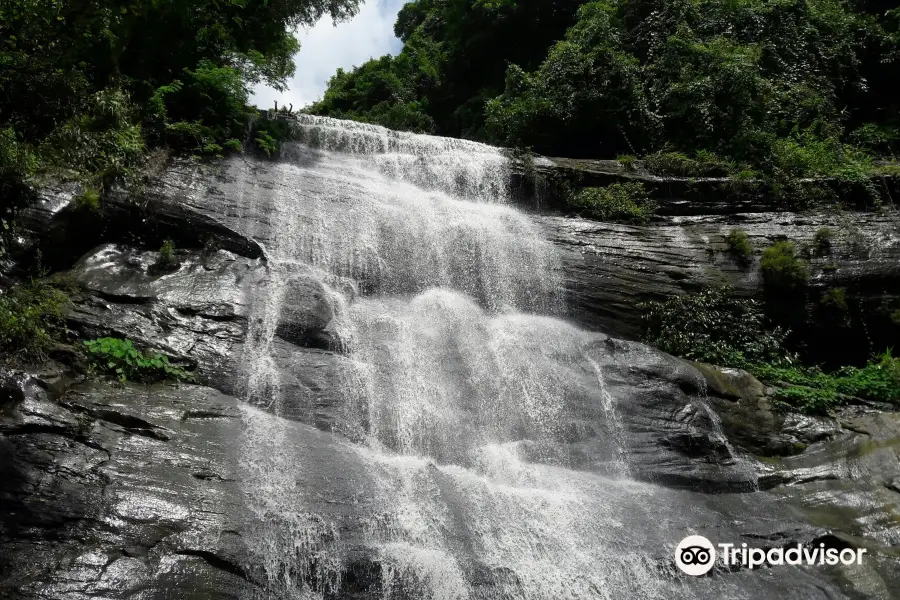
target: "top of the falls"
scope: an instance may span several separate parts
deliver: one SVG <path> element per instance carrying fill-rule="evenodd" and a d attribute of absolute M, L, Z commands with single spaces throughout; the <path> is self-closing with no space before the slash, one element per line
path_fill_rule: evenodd
<path fill-rule="evenodd" d="M 306 146 L 323 152 L 349 154 L 387 177 L 469 200 L 490 203 L 505 202 L 508 198 L 510 178 L 510 161 L 503 149 L 466 140 L 395 131 L 380 126 L 299 113 L 294 126 L 294 139 Z"/>

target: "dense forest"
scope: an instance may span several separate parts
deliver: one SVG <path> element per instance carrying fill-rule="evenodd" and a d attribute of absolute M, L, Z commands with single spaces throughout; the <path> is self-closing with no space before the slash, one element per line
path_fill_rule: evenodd
<path fill-rule="evenodd" d="M 27 200 L 23 184 L 26 179 L 55 171 L 84 181 L 83 201 L 94 204 L 105 187 L 117 180 L 127 180 L 152 148 L 164 147 L 211 156 L 240 149 L 245 141 L 248 117 L 254 113 L 247 106 L 251 85 L 262 81 L 281 90 L 294 69 L 293 57 L 300 47 L 293 33 L 298 26 L 310 26 L 327 15 L 338 21 L 356 13 L 357 0 L 0 0 L 0 217 L 8 233 L 16 207 Z"/>
<path fill-rule="evenodd" d="M 898 22 L 900 11 L 884 1 L 848 0 L 604 0 L 586 3 L 570 0 L 416 0 L 403 6 L 394 29 L 405 45 L 400 55 L 379 58 L 333 76 L 324 98 L 309 109 L 314 113 L 377 123 L 393 128 L 475 139 L 558 156 L 599 158 L 679 151 L 708 168 L 737 172 L 750 169 L 785 170 L 798 175 L 831 175 L 848 165 L 856 166 L 870 155 L 893 155 L 898 134 L 897 99 L 891 84 L 900 76 Z"/>

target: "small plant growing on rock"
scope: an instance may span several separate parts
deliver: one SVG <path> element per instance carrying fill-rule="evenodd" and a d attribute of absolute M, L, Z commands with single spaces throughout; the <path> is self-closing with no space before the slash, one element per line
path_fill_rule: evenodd
<path fill-rule="evenodd" d="M 740 229 L 732 229 L 724 239 L 728 248 L 728 252 L 740 263 L 745 264 L 749 263 L 753 253 L 753 248 L 750 242 L 748 234 L 744 231 Z"/>
<path fill-rule="evenodd" d="M 163 243 L 158 253 L 157 259 L 150 267 L 149 272 L 153 275 L 166 273 L 174 270 L 180 265 L 175 256 L 175 245 L 173 241 L 169 239 Z"/>
<path fill-rule="evenodd" d="M 98 211 L 100 204 L 100 191 L 93 187 L 86 187 L 82 192 L 73 198 L 76 209 L 87 211 Z"/>
<path fill-rule="evenodd" d="M 102 338 L 83 342 L 88 353 L 90 366 L 92 371 L 112 376 L 123 383 L 130 381 L 152 382 L 165 380 L 188 381 L 193 379 L 192 375 L 181 368 L 170 363 L 167 356 L 160 354 L 145 354 L 135 348 L 131 340 L 115 338 Z"/>
<path fill-rule="evenodd" d="M 832 247 L 832 241 L 835 235 L 834 230 L 828 227 L 820 227 L 815 233 L 813 239 L 813 249 L 816 256 L 822 256 L 830 252 Z"/>
<path fill-rule="evenodd" d="M 770 324 L 765 317 L 760 303 L 755 300 L 735 297 L 730 288 L 724 287 L 674 297 L 665 302 L 649 302 L 643 305 L 644 334 L 647 341 L 662 350 L 677 356 L 723 366 L 742 367 L 758 362 L 777 363 L 789 362 L 793 358 L 782 348 L 787 332 Z"/>
<path fill-rule="evenodd" d="M 274 154 L 278 152 L 280 145 L 278 141 L 265 131 L 260 131 L 255 140 L 259 149 L 268 157 L 271 158 Z"/>
<path fill-rule="evenodd" d="M 820 302 L 823 307 L 837 311 L 842 313 L 846 313 L 848 309 L 848 304 L 846 292 L 846 288 L 839 287 L 827 290 L 822 296 Z"/>
<path fill-rule="evenodd" d="M 655 212 L 656 204 L 648 196 L 642 184 L 638 183 L 625 183 L 623 184 L 614 184 L 604 187 L 596 187 L 584 188 L 570 195 L 568 201 L 570 205 L 580 210 L 587 215 L 598 220 L 610 222 L 643 224 L 648 222 Z"/>
<path fill-rule="evenodd" d="M 779 240 L 763 252 L 760 264 L 765 284 L 773 288 L 794 289 L 804 287 L 809 278 L 809 271 L 805 262 L 798 257 L 794 243 L 786 240 Z"/>
<path fill-rule="evenodd" d="M 50 285 L 45 281 L 36 279 L 29 282 L 16 284 L 0 290 L 0 350 L 28 359 L 42 359 L 59 332 L 63 330 L 63 309 L 68 300 L 64 293 Z"/>
<path fill-rule="evenodd" d="M 625 171 L 631 171 L 635 170 L 637 158 L 632 155 L 619 155 L 616 159 L 619 164 L 621 164 Z"/>

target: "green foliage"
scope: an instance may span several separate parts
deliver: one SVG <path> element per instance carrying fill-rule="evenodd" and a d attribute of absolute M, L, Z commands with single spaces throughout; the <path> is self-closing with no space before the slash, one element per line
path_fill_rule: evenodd
<path fill-rule="evenodd" d="M 418 0 L 405 5 L 398 16 L 394 31 L 406 44 L 398 56 L 375 58 L 350 71 L 339 70 L 331 80 L 323 99 L 310 108 L 311 112 L 379 124 L 398 129 L 480 139 L 485 139 L 485 107 L 487 101 L 502 92 L 507 65 L 512 63 L 531 68 L 539 64 L 554 41 L 562 38 L 582 0 L 502 0 L 498 2 L 481 0 Z"/>
<path fill-rule="evenodd" d="M 266 131 L 262 131 L 257 136 L 255 140 L 259 149 L 266 154 L 267 157 L 273 157 L 271 156 L 279 151 L 279 142 Z"/>
<path fill-rule="evenodd" d="M 817 368 L 808 368 L 792 366 L 774 366 L 765 364 L 753 365 L 752 370 L 761 380 L 777 385 L 776 399 L 787 409 L 796 409 L 813 413 L 827 413 L 852 398 L 887 402 L 900 403 L 900 358 L 893 357 L 890 349 L 872 359 L 864 368 L 846 367 L 833 373 L 826 373 Z"/>
<path fill-rule="evenodd" d="M 568 199 L 568 204 L 591 217 L 602 221 L 626 223 L 647 223 L 655 212 L 656 204 L 648 196 L 642 184 L 638 183 L 625 183 L 623 184 L 613 184 L 599 188 L 583 188 L 570 195 Z"/>
<path fill-rule="evenodd" d="M 809 278 L 809 272 L 807 264 L 797 256 L 795 245 L 791 241 L 781 240 L 776 242 L 764 251 L 760 263 L 762 274 L 766 286 L 775 289 L 797 289 L 805 286 Z"/>
<path fill-rule="evenodd" d="M 848 309 L 848 305 L 846 289 L 847 288 L 840 287 L 834 288 L 825 291 L 820 300 L 820 304 L 824 307 L 842 313 L 846 313 Z"/>
<path fill-rule="evenodd" d="M 294 70 L 293 56 L 300 46 L 293 33 L 298 27 L 314 25 L 326 13 L 338 21 L 355 13 L 359 0 L 282 0 L 276 1 L 220 0 L 87 0 L 72 2 L 57 0 L 8 0 L 0 3 L 0 144 L 0 219 L 9 224 L 20 206 L 29 176 L 45 171 L 78 180 L 102 193 L 109 184 L 134 180 L 148 148 L 168 144 L 184 152 L 216 156 L 241 149 L 250 87 L 262 81 L 281 90 Z"/>
<path fill-rule="evenodd" d="M 752 172 L 731 160 L 722 158 L 711 152 L 699 149 L 692 158 L 684 153 L 672 151 L 659 151 L 645 157 L 643 162 L 650 171 L 657 174 L 687 177 L 716 177 L 733 176 L 741 172 L 743 177 L 752 176 Z"/>
<path fill-rule="evenodd" d="M 794 358 L 782 348 L 788 333 L 777 327 L 772 327 L 765 317 L 761 305 L 755 300 L 734 297 L 731 289 L 724 287 L 674 297 L 664 302 L 650 302 L 643 305 L 644 336 L 649 343 L 668 353 L 690 359 L 723 366 L 742 367 L 755 363 L 789 364 Z"/>
<path fill-rule="evenodd" d="M 820 227 L 815 233 L 813 239 L 813 248 L 814 252 L 818 257 L 829 253 L 832 247 L 832 241 L 835 235 L 834 230 L 828 227 Z"/>
<path fill-rule="evenodd" d="M 160 274 L 172 271 L 180 265 L 175 255 L 175 243 L 168 238 L 162 245 L 159 251 L 155 262 L 150 268 L 150 274 Z"/>
<path fill-rule="evenodd" d="M 736 258 L 735 259 L 744 264 L 748 263 L 753 253 L 753 247 L 750 242 L 749 237 L 746 231 L 739 229 L 732 229 L 725 238 L 729 253 Z"/>
<path fill-rule="evenodd" d="M 826 413 L 853 398 L 900 403 L 900 359 L 892 356 L 890 350 L 876 357 L 863 368 L 845 367 L 829 374 L 816 367 L 803 366 L 797 362 L 797 357 L 785 349 L 786 331 L 771 325 L 764 315 L 760 304 L 752 300 L 736 298 L 727 287 L 675 297 L 665 302 L 651 302 L 644 305 L 645 340 L 672 355 L 727 367 L 744 368 L 776 389 L 776 400 L 786 409 L 817 413 Z M 846 300 L 845 295 L 839 292 L 834 297 Z"/>
<path fill-rule="evenodd" d="M 350 71 L 339 71 L 331 80 L 323 100 L 312 107 L 312 112 L 382 124 L 395 128 L 472 138 L 535 150 L 546 155 L 600 158 L 622 155 L 644 155 L 651 172 L 688 177 L 738 175 L 742 181 L 765 182 L 765 190 L 791 205 L 802 205 L 860 191 L 875 198 L 878 192 L 865 177 L 877 169 L 867 155 L 895 153 L 900 102 L 889 86 L 900 73 L 900 39 L 897 12 L 845 0 L 674 0 L 516 1 L 414 0 L 401 9 L 394 29 L 406 45 L 398 56 L 374 59 Z M 808 177 L 830 178 L 828 185 L 805 182 Z"/>
<path fill-rule="evenodd" d="M 135 348 L 131 340 L 115 338 L 102 338 L 83 342 L 88 354 L 90 365 L 93 371 L 114 377 L 123 383 L 128 381 L 152 382 L 165 380 L 184 381 L 191 381 L 194 377 L 182 368 L 171 364 L 167 356 L 160 354 L 146 354 Z"/>
<path fill-rule="evenodd" d="M 28 193 L 25 181 L 33 174 L 37 167 L 37 159 L 33 150 L 28 144 L 24 143 L 14 129 L 9 127 L 3 128 L 0 120 L 0 259 L 4 256 L 13 239 L 13 232 L 14 220 L 18 210 L 22 208 L 28 201 Z"/>
<path fill-rule="evenodd" d="M 14 285 L 4 290 L 0 296 L 0 351 L 31 359 L 41 359 L 44 354 L 62 328 L 63 309 L 68 299 L 66 295 L 43 280 L 37 280 Z"/>
<path fill-rule="evenodd" d="M 378 124 L 391 128 L 422 133 L 435 133 L 437 129 L 434 121 L 427 113 L 427 100 L 416 98 L 427 93 L 434 84 L 436 73 L 436 63 L 439 59 L 437 46 L 432 44 L 417 47 L 415 41 L 411 41 L 408 52 L 396 58 L 388 55 L 368 62 L 350 72 L 341 69 L 330 79 L 328 88 L 322 100 L 307 109 L 314 114 L 326 114 L 337 117 Z"/>
<path fill-rule="evenodd" d="M 76 208 L 80 210 L 95 211 L 99 209 L 101 197 L 99 190 L 93 187 L 86 187 L 82 192 L 73 198 Z"/>
<path fill-rule="evenodd" d="M 565 38 L 550 49 L 545 60 L 536 71 L 530 73 L 515 63 L 507 69 L 504 93 L 488 101 L 486 108 L 486 129 L 489 139 L 503 143 L 533 147 L 540 152 L 552 154 L 611 155 L 631 150 L 630 144 L 642 145 L 652 134 L 655 124 L 642 79 L 640 62 L 623 44 L 627 34 L 621 29 L 616 9 L 605 1 L 582 5 L 578 12 L 578 21 L 567 33 Z"/>
<path fill-rule="evenodd" d="M 178 79 L 157 89 L 150 100 L 151 113 L 149 121 L 155 129 L 154 136 L 179 149 L 195 151 L 207 156 L 217 156 L 223 153 L 225 144 L 242 136 L 246 121 L 252 112 L 246 105 L 249 98 L 248 80 L 245 73 L 235 66 L 219 65 L 204 59 L 194 68 L 185 68 Z"/>
<path fill-rule="evenodd" d="M 251 123 L 250 136 L 254 141 L 256 149 L 263 153 L 270 158 L 277 156 L 280 150 L 282 143 L 292 138 L 292 131 L 290 121 L 278 118 L 269 118 L 263 115 L 254 115 L 251 119 Z"/>
<path fill-rule="evenodd" d="M 636 168 L 636 164 L 637 158 L 632 155 L 620 155 L 616 157 L 617 162 L 619 162 L 626 171 L 632 171 Z"/>

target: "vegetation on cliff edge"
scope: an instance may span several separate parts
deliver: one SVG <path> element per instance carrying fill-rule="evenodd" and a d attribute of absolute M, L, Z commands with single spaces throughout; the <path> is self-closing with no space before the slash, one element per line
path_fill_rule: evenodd
<path fill-rule="evenodd" d="M 588 2 L 567 0 L 440 1 L 416 0 L 403 6 L 394 29 L 405 45 L 397 56 L 383 56 L 334 75 L 322 100 L 308 108 L 313 113 L 382 124 L 392 128 L 470 138 L 558 156 L 608 158 L 624 155 L 644 156 L 651 171 L 692 176 L 764 177 L 779 198 L 818 197 L 829 190 L 799 182 L 803 177 L 828 177 L 856 186 L 876 169 L 872 156 L 891 156 L 897 150 L 899 102 L 890 85 L 900 74 L 900 10 L 881 0 L 633 0 Z"/>
<path fill-rule="evenodd" d="M 775 398 L 785 408 L 817 413 L 826 413 L 853 399 L 900 403 L 900 358 L 893 356 L 889 348 L 873 358 L 863 367 L 849 366 L 830 371 L 802 363 L 799 355 L 789 349 L 789 332 L 773 323 L 765 313 L 765 306 L 755 300 L 735 297 L 731 289 L 723 287 L 675 297 L 663 302 L 649 302 L 644 305 L 644 329 L 646 341 L 667 352 L 680 357 L 726 367 L 743 368 L 776 388 Z"/>
<path fill-rule="evenodd" d="M 251 85 L 262 81 L 280 90 L 294 71 L 293 57 L 300 47 L 293 33 L 298 27 L 314 25 L 324 14 L 339 20 L 355 14 L 360 0 L 80 0 L 7 0 L 0 3 L 0 218 L 0 254 L 8 246 L 17 210 L 28 200 L 26 180 L 43 173 L 80 180 L 94 199 L 113 182 L 133 179 L 149 148 L 166 145 L 178 151 L 215 156 L 242 147 L 247 135 L 247 120 L 254 112 L 247 105 Z"/>

